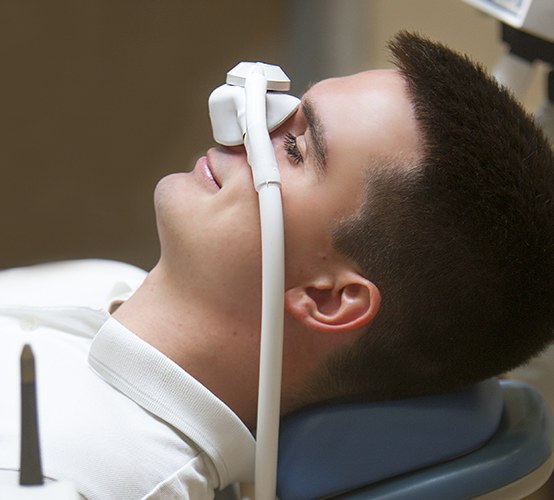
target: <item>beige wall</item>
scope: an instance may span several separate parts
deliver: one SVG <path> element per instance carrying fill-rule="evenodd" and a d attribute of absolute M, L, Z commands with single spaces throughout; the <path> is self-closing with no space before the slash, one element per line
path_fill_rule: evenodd
<path fill-rule="evenodd" d="M 227 69 L 242 59 L 281 60 L 281 44 L 277 30 L 280 14 L 277 2 L 210 0 L 46 0 L 3 0 L 0 4 L 0 99 L 0 231 L 0 268 L 60 258 L 99 257 L 121 259 L 149 268 L 155 261 L 158 249 L 152 206 L 152 194 L 156 181 L 164 174 L 189 167 L 195 155 L 211 142 L 206 110 L 209 91 L 222 82 Z"/>
<path fill-rule="evenodd" d="M 60 258 L 100 257 L 122 259 L 147 268 L 154 264 L 158 250 L 151 199 L 155 183 L 163 174 L 191 167 L 193 159 L 211 142 L 205 103 L 210 90 L 221 83 L 226 70 L 240 60 L 265 60 L 286 65 L 285 23 L 291 3 L 254 0 L 231 2 L 224 0 L 94 0 L 80 3 L 73 0 L 3 0 L 0 5 L 0 59 L 2 63 L 0 121 L 0 228 L 2 232 L 0 268 Z M 491 66 L 502 50 L 494 22 L 457 0 L 368 0 L 367 35 L 359 44 L 365 66 L 380 67 L 387 63 L 383 48 L 387 38 L 400 28 L 414 29 L 444 41 Z M 297 26 L 310 22 L 310 13 Z M 539 97 L 530 97 L 531 108 Z M 351 0 L 336 0 L 345 6 Z"/>

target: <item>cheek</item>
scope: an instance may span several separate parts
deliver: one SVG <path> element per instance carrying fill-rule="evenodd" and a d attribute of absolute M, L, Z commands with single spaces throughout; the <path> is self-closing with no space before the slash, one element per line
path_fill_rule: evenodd
<path fill-rule="evenodd" d="M 311 275 L 314 269 L 321 266 L 331 253 L 328 221 L 330 216 L 327 204 L 323 197 L 317 195 L 317 191 L 314 187 L 309 194 L 305 194 L 294 197 L 290 196 L 283 200 L 284 210 L 286 257 L 286 280 L 287 286 L 294 286 Z"/>

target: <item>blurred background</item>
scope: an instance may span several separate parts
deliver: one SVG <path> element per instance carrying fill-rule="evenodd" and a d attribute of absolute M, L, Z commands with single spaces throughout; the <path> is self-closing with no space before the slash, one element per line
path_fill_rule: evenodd
<path fill-rule="evenodd" d="M 148 269 L 156 263 L 158 248 L 152 204 L 153 190 L 158 179 L 167 173 L 192 168 L 195 160 L 211 143 L 206 101 L 211 90 L 223 82 L 226 71 L 241 60 L 259 60 L 280 64 L 294 81 L 294 91 L 299 94 L 308 81 L 388 65 L 385 43 L 399 29 L 417 30 L 467 53 L 490 69 L 503 51 L 497 22 L 458 0 L 291 0 L 278 2 L 251 0 L 232 3 L 222 0 L 95 0 L 90 2 L 71 0 L 2 0 L 0 7 L 0 59 L 2 63 L 0 121 L 0 227 L 2 231 L 0 269 L 58 259 L 97 257 L 123 260 Z M 539 70 L 525 98 L 525 105 L 532 111 L 544 97 L 544 73 Z"/>

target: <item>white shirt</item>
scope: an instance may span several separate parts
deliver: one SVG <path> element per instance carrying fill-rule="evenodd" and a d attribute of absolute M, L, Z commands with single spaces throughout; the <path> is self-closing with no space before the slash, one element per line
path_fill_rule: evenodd
<path fill-rule="evenodd" d="M 214 490 L 235 482 L 252 481 L 255 441 L 242 422 L 225 404 L 169 359 L 114 320 L 107 312 L 110 300 L 132 291 L 144 279 L 144 272 L 128 265 L 109 261 L 75 261 L 0 272 L 0 483 L 17 484 L 19 463 L 19 356 L 24 343 L 30 343 L 35 355 L 39 419 L 43 472 L 46 478 L 70 480 L 87 499 L 181 498 L 204 499 L 213 498 Z"/>

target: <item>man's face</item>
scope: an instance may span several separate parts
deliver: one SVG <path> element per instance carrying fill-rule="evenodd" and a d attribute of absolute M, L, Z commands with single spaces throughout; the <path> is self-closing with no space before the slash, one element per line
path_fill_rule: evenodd
<path fill-rule="evenodd" d="M 418 145 L 415 122 L 403 79 L 396 71 L 380 70 L 320 82 L 307 91 L 297 112 L 271 136 L 281 176 L 286 248 L 286 287 L 298 286 L 302 281 L 310 278 L 322 266 L 331 265 L 342 258 L 331 246 L 330 231 L 338 220 L 353 213 L 362 203 L 367 169 L 392 157 L 411 159 L 417 157 Z M 161 180 L 156 190 L 156 207 L 162 253 L 161 262 L 182 281 L 183 287 L 193 287 L 197 299 L 206 301 L 231 314 L 251 312 L 257 321 L 260 309 L 261 281 L 260 229 L 258 201 L 243 147 L 210 149 L 206 158 L 200 158 L 192 172 L 175 174 Z"/>

